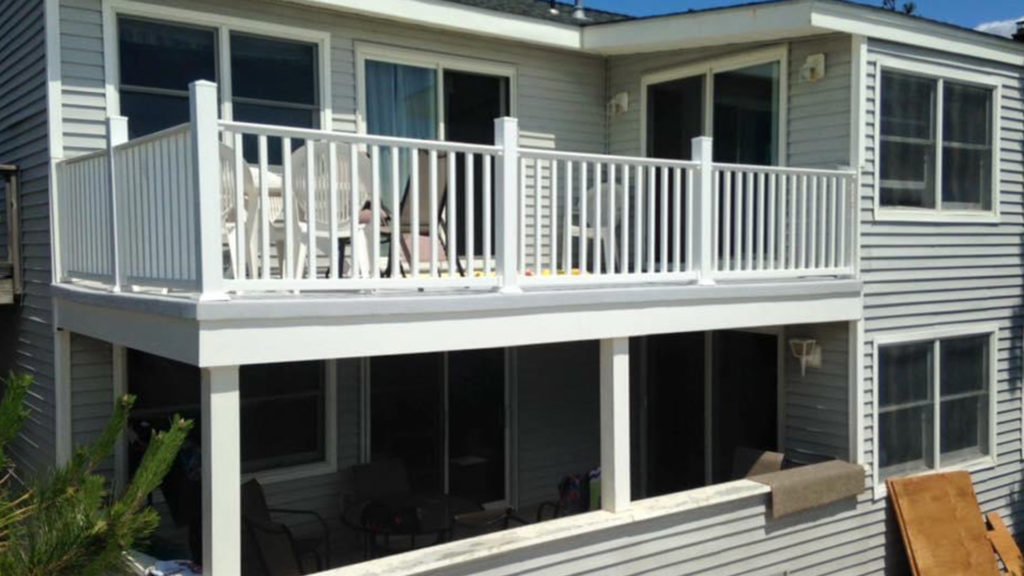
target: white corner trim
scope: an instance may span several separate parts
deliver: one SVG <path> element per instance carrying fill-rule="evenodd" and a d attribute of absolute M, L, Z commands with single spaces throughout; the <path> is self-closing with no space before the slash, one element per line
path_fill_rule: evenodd
<path fill-rule="evenodd" d="M 879 348 L 885 345 L 935 341 L 948 338 L 989 335 L 988 396 L 988 454 L 977 459 L 965 462 L 959 462 L 944 467 L 939 460 L 939 469 L 924 469 L 909 475 L 915 475 L 958 470 L 966 470 L 972 472 L 994 467 L 998 464 L 997 423 L 998 395 L 998 359 L 1000 327 L 995 321 L 978 323 L 880 332 L 872 337 L 872 459 L 871 470 L 875 501 L 884 498 L 887 492 L 881 476 L 879 444 Z M 940 422 L 934 423 L 934 432 L 938 435 Z M 941 374 L 934 374 L 935 379 L 939 378 Z"/>
<path fill-rule="evenodd" d="M 51 226 L 50 243 L 51 282 L 55 283 L 59 280 L 58 275 L 61 269 L 59 250 L 59 213 L 56 200 L 56 162 L 64 158 L 63 126 L 63 110 L 60 13 L 60 0 L 46 0 L 44 6 L 45 48 L 46 74 L 47 129 L 49 156 L 48 168 L 49 182 L 49 191 L 48 206 Z"/>
<path fill-rule="evenodd" d="M 228 16 L 219 13 L 177 8 L 131 0 L 104 0 L 103 16 L 104 69 L 108 116 L 120 115 L 118 42 L 117 35 L 117 18 L 122 15 L 148 18 L 172 23 L 201 27 L 214 30 L 218 36 L 217 67 L 221 92 L 222 114 L 225 120 L 231 120 L 231 78 L 226 74 L 230 69 L 229 61 L 224 58 L 230 55 L 230 32 L 238 32 L 291 41 L 304 42 L 317 45 L 318 65 L 318 96 L 320 100 L 320 120 L 322 129 L 331 130 L 333 125 L 331 62 L 331 35 L 328 30 L 291 26 L 266 21 Z"/>
<path fill-rule="evenodd" d="M 875 83 L 874 94 L 876 125 L 873 142 L 875 156 L 873 182 L 873 211 L 875 220 L 881 222 L 964 223 L 985 224 L 1001 224 L 1001 178 L 1002 84 L 996 76 L 962 68 L 958 66 L 926 61 L 909 57 L 874 54 L 870 60 L 875 69 Z M 932 78 L 939 82 L 936 97 L 941 105 L 943 97 L 942 83 L 946 81 L 974 85 L 990 89 L 992 93 L 992 163 L 990 179 L 992 208 L 988 210 L 961 210 L 940 208 L 943 193 L 941 180 L 936 181 L 936 208 L 909 208 L 885 206 L 881 205 L 881 166 L 884 159 L 881 152 L 881 110 L 885 87 L 882 77 L 885 70 L 893 70 L 913 75 Z M 936 158 L 940 158 L 941 153 L 943 120 L 940 107 L 934 118 L 938 132 L 936 140 Z M 936 162 L 938 170 L 942 162 Z"/>

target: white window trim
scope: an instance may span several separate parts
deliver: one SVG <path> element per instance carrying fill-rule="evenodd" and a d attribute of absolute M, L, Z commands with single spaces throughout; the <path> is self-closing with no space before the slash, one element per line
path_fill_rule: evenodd
<path fill-rule="evenodd" d="M 878 221 L 972 223 L 987 223 L 998 224 L 1000 220 L 1000 173 L 1002 86 L 995 76 L 965 70 L 956 67 L 889 56 L 878 55 L 874 57 L 875 73 L 875 88 L 874 109 L 875 125 L 873 143 L 875 157 L 874 166 L 874 218 Z M 937 97 L 942 102 L 942 82 L 946 80 L 983 87 L 993 91 L 992 114 L 992 169 L 991 180 L 992 208 L 988 210 L 950 210 L 941 208 L 942 190 L 941 177 L 936 182 L 936 208 L 912 208 L 883 206 L 880 199 L 881 131 L 881 99 L 884 88 L 882 78 L 883 70 L 890 70 L 938 80 Z M 937 148 L 941 150 L 942 140 L 941 106 L 936 110 Z M 941 174 L 941 155 L 936 156 L 936 174 Z"/>
<path fill-rule="evenodd" d="M 200 27 L 217 31 L 217 49 L 216 62 L 223 119 L 233 121 L 232 93 L 230 72 L 230 33 L 235 32 L 283 40 L 309 43 L 317 46 L 318 74 L 317 74 L 320 121 L 319 130 L 331 130 L 333 125 L 331 82 L 331 41 L 329 32 L 288 26 L 253 20 L 126 0 L 108 0 L 104 2 L 103 25 L 105 87 L 108 116 L 120 116 L 120 70 L 117 21 L 120 16 L 139 17 L 181 25 Z"/>
<path fill-rule="evenodd" d="M 892 332 L 875 335 L 872 345 L 873 368 L 872 373 L 872 480 L 874 487 L 874 499 L 879 500 L 887 496 L 887 489 L 881 475 L 879 456 L 879 379 L 880 375 L 878 358 L 880 348 L 887 345 L 934 341 L 944 339 L 974 336 L 989 336 L 989 362 L 987 390 L 989 403 L 988 418 L 988 438 L 989 454 L 979 458 L 936 468 L 923 469 L 907 476 L 915 476 L 941 472 L 965 470 L 973 473 L 979 471 L 994 468 L 998 462 L 997 430 L 998 382 L 998 359 L 999 325 L 995 323 L 980 323 L 953 327 Z M 933 431 L 938 435 L 941 423 L 936 420 Z M 936 385 L 941 375 L 935 373 Z"/>
<path fill-rule="evenodd" d="M 699 76 L 705 76 L 704 91 L 705 108 L 703 121 L 704 135 L 713 138 L 714 116 L 714 85 L 712 81 L 715 74 L 770 63 L 778 62 L 780 66 L 779 73 L 778 166 L 786 166 L 788 162 L 788 135 L 789 49 L 788 43 L 687 64 L 663 70 L 647 73 L 641 77 L 640 136 L 641 154 L 647 157 L 648 109 L 648 89 L 650 85 Z"/>
<path fill-rule="evenodd" d="M 371 60 L 432 69 L 437 70 L 437 89 L 438 140 L 446 140 L 444 105 L 444 71 L 449 70 L 505 77 L 509 80 L 509 116 L 518 117 L 518 89 L 517 85 L 518 69 L 515 65 L 486 60 L 469 58 L 445 54 L 364 42 L 355 42 L 356 60 L 357 106 L 357 131 L 361 134 L 367 134 L 366 60 Z"/>

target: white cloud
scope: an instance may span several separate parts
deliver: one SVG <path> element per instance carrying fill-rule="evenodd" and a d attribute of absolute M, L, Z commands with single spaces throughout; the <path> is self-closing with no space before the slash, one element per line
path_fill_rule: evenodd
<path fill-rule="evenodd" d="M 1013 19 L 983 23 L 976 27 L 976 30 L 1005 37 L 1011 37 L 1016 29 L 1016 22 L 1020 20 L 1024 19 L 1024 14 L 1021 17 Z"/>

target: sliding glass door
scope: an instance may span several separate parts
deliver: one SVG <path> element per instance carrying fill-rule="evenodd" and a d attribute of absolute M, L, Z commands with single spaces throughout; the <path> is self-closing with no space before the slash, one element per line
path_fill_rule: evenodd
<path fill-rule="evenodd" d="M 646 112 L 646 150 L 649 157 L 684 160 L 691 160 L 691 139 L 702 135 L 714 137 L 714 160 L 721 162 L 763 165 L 776 165 L 780 163 L 780 127 L 781 78 L 782 68 L 781 61 L 770 61 L 750 66 L 721 68 L 710 65 L 688 69 L 661 81 L 647 83 L 645 90 Z"/>
<path fill-rule="evenodd" d="M 370 359 L 370 457 L 371 461 L 400 460 L 408 472 L 411 489 L 420 494 L 444 493 L 482 504 L 507 501 L 506 366 L 504 349 L 473 351 L 380 357 Z"/>

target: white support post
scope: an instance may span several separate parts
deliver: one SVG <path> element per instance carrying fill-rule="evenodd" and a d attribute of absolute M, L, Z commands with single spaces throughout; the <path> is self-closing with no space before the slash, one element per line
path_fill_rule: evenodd
<path fill-rule="evenodd" d="M 230 367 L 204 368 L 201 372 L 201 394 L 203 553 L 204 574 L 216 576 L 241 576 L 240 427 L 239 366 Z"/>
<path fill-rule="evenodd" d="M 689 233 L 693 248 L 692 253 L 696 261 L 691 268 L 698 273 L 699 283 L 705 285 L 714 284 L 713 251 L 714 242 L 713 201 L 714 195 L 712 161 L 713 142 L 711 137 L 697 137 L 692 139 L 692 160 L 701 164 L 696 178 L 694 179 L 695 189 L 689 192 L 693 195 L 694 216 L 691 220 L 694 227 Z"/>
<path fill-rule="evenodd" d="M 519 130 L 517 118 L 506 117 L 495 119 L 495 142 L 501 149 L 496 165 L 496 199 L 495 206 L 496 254 L 500 291 L 504 293 L 520 293 L 521 289 L 518 285 L 518 258 L 523 256 L 517 253 L 519 224 Z"/>
<path fill-rule="evenodd" d="M 108 189 L 110 196 L 110 211 L 109 216 L 111 224 L 111 262 L 113 278 L 113 292 L 120 292 L 122 287 L 122 272 L 120 264 L 120 255 L 119 212 L 118 199 L 120 195 L 117 186 L 118 179 L 116 170 L 115 153 L 115 147 L 128 142 L 128 118 L 121 116 L 112 116 L 107 118 L 107 150 L 108 172 Z"/>
<path fill-rule="evenodd" d="M 611 512 L 622 512 L 629 507 L 631 499 L 630 439 L 629 356 L 629 338 L 616 338 L 601 340 L 600 347 L 601 483 L 602 509 Z"/>
<path fill-rule="evenodd" d="M 71 407 L 72 398 L 71 383 L 71 332 L 61 328 L 56 328 L 54 332 L 54 349 L 55 369 L 54 373 L 55 393 L 55 429 L 56 433 L 55 444 L 56 465 L 62 466 L 70 462 L 73 452 L 72 418 Z"/>
<path fill-rule="evenodd" d="M 197 280 L 201 300 L 222 300 L 227 298 L 223 288 L 223 255 L 221 221 L 221 174 L 218 117 L 218 94 L 216 84 L 206 81 L 197 81 L 189 85 L 194 162 L 195 190 L 198 196 L 195 213 L 198 248 Z"/>

